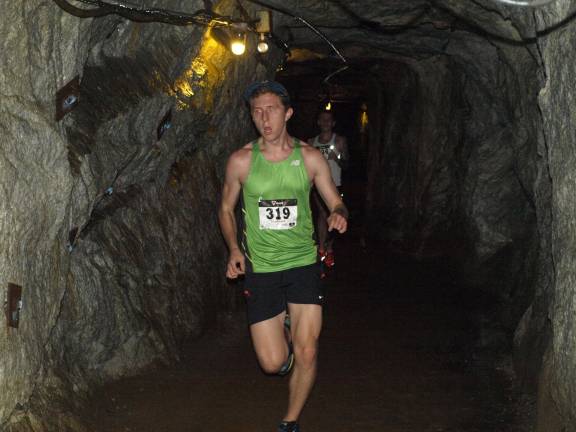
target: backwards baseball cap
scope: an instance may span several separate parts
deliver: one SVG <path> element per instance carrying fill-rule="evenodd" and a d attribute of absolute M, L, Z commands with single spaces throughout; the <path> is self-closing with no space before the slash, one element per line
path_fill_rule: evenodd
<path fill-rule="evenodd" d="M 250 102 L 251 98 L 256 94 L 260 94 L 268 92 L 275 94 L 282 98 L 286 98 L 289 102 L 289 96 L 288 92 L 284 86 L 278 82 L 274 81 L 265 80 L 265 81 L 254 82 L 247 87 L 243 93 L 243 97 L 246 102 Z"/>

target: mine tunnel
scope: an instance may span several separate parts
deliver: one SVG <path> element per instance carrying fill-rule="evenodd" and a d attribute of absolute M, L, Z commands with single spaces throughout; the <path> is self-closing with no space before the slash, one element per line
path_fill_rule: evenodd
<path fill-rule="evenodd" d="M 518 431 L 561 432 L 576 430 L 575 185 L 575 2 L 560 0 L 269 1 L 98 0 L 31 0 L 3 4 L 0 30 L 2 35 L 0 167 L 0 272 L 6 329 L 0 336 L 0 431 L 272 431 L 284 413 L 287 379 L 263 375 L 254 356 L 245 317 L 241 283 L 225 280 L 227 251 L 217 220 L 227 157 L 258 135 L 241 92 L 253 81 L 277 80 L 291 93 L 294 115 L 288 124 L 289 134 L 305 140 L 318 134 L 316 115 L 330 103 L 338 133 L 347 138 L 351 158 L 343 174 L 343 197 L 350 210 L 349 231 L 335 239 L 336 264 L 322 281 L 327 291 L 317 382 L 301 419 L 304 431 Z M 244 43 L 243 55 L 235 55 L 229 46 L 236 38 Z"/>

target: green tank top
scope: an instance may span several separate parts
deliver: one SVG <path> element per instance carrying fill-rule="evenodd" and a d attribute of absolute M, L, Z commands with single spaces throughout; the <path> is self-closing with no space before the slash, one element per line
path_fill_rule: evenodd
<path fill-rule="evenodd" d="M 243 209 L 245 224 L 244 236 L 245 240 L 244 249 L 255 273 L 274 272 L 314 264 L 316 260 L 316 248 L 313 238 L 313 225 L 310 207 L 310 182 L 301 153 L 300 142 L 295 139 L 293 151 L 288 158 L 279 162 L 271 162 L 266 160 L 260 150 L 258 141 L 252 142 L 252 156 L 249 174 L 243 186 Z"/>

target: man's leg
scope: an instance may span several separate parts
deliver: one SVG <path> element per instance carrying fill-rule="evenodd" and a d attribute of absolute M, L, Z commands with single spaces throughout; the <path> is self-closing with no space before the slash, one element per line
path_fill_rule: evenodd
<path fill-rule="evenodd" d="M 274 317 L 251 325 L 250 329 L 253 345 L 260 365 L 265 372 L 271 374 L 277 373 L 286 362 L 289 352 L 284 331 L 284 321 L 286 313 L 284 311 Z"/>
<path fill-rule="evenodd" d="M 322 323 L 322 306 L 313 304 L 297 304 L 289 303 L 289 307 L 291 323 L 292 340 L 295 358 L 295 362 L 289 385 L 289 397 L 288 408 L 284 420 L 287 421 L 297 421 L 315 382 L 317 366 L 318 338 L 320 334 Z"/>

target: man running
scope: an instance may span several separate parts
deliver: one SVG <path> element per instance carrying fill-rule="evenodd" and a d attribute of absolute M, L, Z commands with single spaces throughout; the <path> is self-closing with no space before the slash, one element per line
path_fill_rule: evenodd
<path fill-rule="evenodd" d="M 320 130 L 320 135 L 308 140 L 308 143 L 318 149 L 323 154 L 329 165 L 333 181 L 339 190 L 341 187 L 341 178 L 342 166 L 348 159 L 348 152 L 346 138 L 333 132 L 335 121 L 332 111 L 321 111 L 318 117 L 317 123 Z M 317 217 L 316 224 L 318 239 L 318 254 L 326 267 L 331 268 L 335 265 L 335 261 L 333 248 L 334 236 L 329 234 L 328 226 L 326 222 L 329 210 L 325 207 L 319 195 L 315 193 L 313 195 L 315 204 L 317 209 Z"/>
<path fill-rule="evenodd" d="M 245 293 L 251 336 L 258 360 L 264 372 L 272 374 L 287 374 L 293 366 L 289 384 L 288 410 L 278 428 L 278 432 L 299 432 L 298 419 L 313 386 L 316 376 L 318 340 L 321 331 L 323 295 L 320 284 L 316 248 L 313 238 L 313 225 L 309 203 L 311 184 L 315 185 L 330 211 L 327 221 L 329 230 L 346 231 L 348 213 L 332 180 L 328 164 L 319 151 L 288 135 L 286 125 L 293 113 L 288 93 L 282 85 L 271 80 L 253 83 L 244 91 L 244 99 L 249 103 L 252 119 L 261 137 L 233 153 L 228 160 L 219 213 L 220 225 L 229 250 L 226 277 L 234 279 L 245 273 Z M 241 250 L 237 238 L 237 226 L 233 211 L 242 193 L 245 228 Z M 286 320 L 288 311 L 290 319 L 289 326 Z"/>

